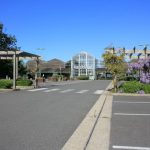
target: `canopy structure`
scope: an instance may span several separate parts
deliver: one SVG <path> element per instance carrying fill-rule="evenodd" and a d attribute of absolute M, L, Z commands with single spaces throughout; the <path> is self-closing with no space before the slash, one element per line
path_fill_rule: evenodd
<path fill-rule="evenodd" d="M 13 59 L 13 89 L 16 89 L 16 80 L 18 77 L 18 61 L 22 59 L 36 59 L 37 61 L 37 69 L 38 67 L 38 61 L 40 57 L 41 56 L 37 55 L 23 51 L 18 50 L 14 49 L 8 49 L 4 50 L 0 49 L 0 59 Z"/>
<path fill-rule="evenodd" d="M 110 53 L 114 54 L 118 52 L 121 52 L 125 54 L 126 57 L 127 55 L 129 59 L 135 58 L 139 59 L 142 58 L 140 59 L 148 58 L 150 55 L 150 50 L 146 48 L 148 47 L 146 45 L 143 50 L 139 49 L 136 49 L 136 47 L 132 47 L 134 48 L 130 50 L 128 50 L 124 48 L 115 49 L 114 47 L 110 48 L 105 48 L 106 53 L 107 52 L 111 52 Z"/>
<path fill-rule="evenodd" d="M 25 59 L 39 59 L 40 57 L 41 56 L 37 55 L 23 51 L 15 51 L 17 52 L 11 51 L 1 51 L 0 49 L 0 59 L 13 59 L 13 55 L 16 53 L 16 57 L 20 59 L 18 60 Z"/>

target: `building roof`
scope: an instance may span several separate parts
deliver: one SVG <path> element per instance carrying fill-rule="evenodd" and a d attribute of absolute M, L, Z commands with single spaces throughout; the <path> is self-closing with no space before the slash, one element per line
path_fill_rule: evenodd
<path fill-rule="evenodd" d="M 65 62 L 64 62 L 61 60 L 54 58 L 56 59 L 53 59 L 47 62 L 46 65 L 47 68 L 57 69 L 61 68 L 65 68 Z"/>

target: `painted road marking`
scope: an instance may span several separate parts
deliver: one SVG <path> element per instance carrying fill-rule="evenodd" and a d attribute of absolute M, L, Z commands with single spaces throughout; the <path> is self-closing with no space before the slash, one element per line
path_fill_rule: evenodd
<path fill-rule="evenodd" d="M 124 103 L 122 104 L 126 103 L 129 104 L 127 103 L 132 104 L 150 104 L 150 102 L 135 102 L 123 101 L 114 101 L 114 103 Z"/>
<path fill-rule="evenodd" d="M 118 149 L 125 150 L 150 150 L 150 147 L 140 147 L 126 146 L 119 146 L 115 145 L 111 147 L 114 149 Z"/>
<path fill-rule="evenodd" d="M 39 88 L 37 89 L 27 90 L 32 92 L 36 91 L 39 91 L 49 89 L 47 88 Z"/>
<path fill-rule="evenodd" d="M 101 94 L 105 91 L 103 90 L 98 90 L 93 93 L 95 94 Z"/>
<path fill-rule="evenodd" d="M 114 115 L 127 116 L 150 116 L 150 114 L 135 114 L 123 113 L 114 113 Z"/>
<path fill-rule="evenodd" d="M 68 90 L 60 91 L 60 93 L 66 93 L 74 90 L 76 89 L 66 89 Z"/>
<path fill-rule="evenodd" d="M 82 90 L 75 93 L 82 93 L 80 94 L 88 92 L 90 90 Z"/>
<path fill-rule="evenodd" d="M 51 92 L 61 90 L 59 89 L 51 89 L 47 90 L 42 92 Z"/>

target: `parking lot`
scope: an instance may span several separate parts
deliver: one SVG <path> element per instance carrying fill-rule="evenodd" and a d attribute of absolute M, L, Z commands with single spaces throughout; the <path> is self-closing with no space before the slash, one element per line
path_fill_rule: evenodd
<path fill-rule="evenodd" d="M 110 150 L 150 150 L 150 97 L 146 96 L 114 96 L 113 99 L 112 118 L 111 128 L 110 141 Z"/>

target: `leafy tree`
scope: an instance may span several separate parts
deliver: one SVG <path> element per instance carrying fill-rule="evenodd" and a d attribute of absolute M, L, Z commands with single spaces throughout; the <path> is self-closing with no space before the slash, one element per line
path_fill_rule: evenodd
<path fill-rule="evenodd" d="M 17 41 L 15 37 L 15 36 L 10 35 L 3 32 L 3 25 L 4 24 L 0 23 L 0 50 L 6 50 L 13 49 L 17 49 L 16 42 L 17 44 Z"/>
<path fill-rule="evenodd" d="M 19 76 L 23 76 L 26 75 L 27 71 L 27 68 L 22 60 L 21 59 L 18 63 L 18 68 Z"/>
<path fill-rule="evenodd" d="M 17 44 L 16 46 L 17 41 L 15 37 L 16 36 L 13 36 L 3 32 L 3 27 L 4 27 L 2 23 L 0 23 L 0 51 L 5 50 L 5 51 L 8 50 L 14 50 L 18 49 Z M 12 60 L 0 60 L 0 78 L 5 78 L 6 76 L 7 75 L 12 78 L 13 67 L 13 63 Z M 22 68 L 21 65 L 20 67 Z"/>
<path fill-rule="evenodd" d="M 7 76 L 11 78 L 12 78 L 13 74 L 12 76 L 13 72 L 13 61 L 11 60 L 0 60 L 0 78 L 5 78 Z"/>
<path fill-rule="evenodd" d="M 104 63 L 107 69 L 107 71 L 111 73 L 113 77 L 113 82 L 115 90 L 116 92 L 117 88 L 117 82 L 121 74 L 125 73 L 126 69 L 126 64 L 124 59 L 124 55 L 123 53 L 113 54 L 108 52 L 104 54 L 103 55 Z"/>
<path fill-rule="evenodd" d="M 0 78 L 5 78 L 7 76 L 11 78 L 13 77 L 13 61 L 11 60 L 0 60 Z M 18 64 L 18 68 L 19 76 L 22 76 L 26 74 L 27 72 L 26 67 L 23 61 L 19 61 Z"/>

